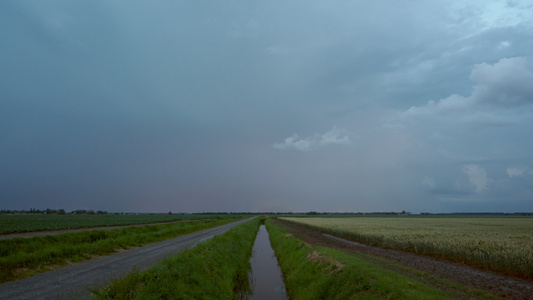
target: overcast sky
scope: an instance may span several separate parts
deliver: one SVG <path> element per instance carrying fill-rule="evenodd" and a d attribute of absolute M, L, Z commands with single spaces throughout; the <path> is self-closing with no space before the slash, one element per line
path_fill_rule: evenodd
<path fill-rule="evenodd" d="M 533 210 L 533 5 L 530 0 L 506 0 L 306 1 L 131 1 L 36 1 L 8 0 L 0 2 L 0 205 L 2 209 L 55 208 L 145 212 L 294 211 L 524 212 Z"/>

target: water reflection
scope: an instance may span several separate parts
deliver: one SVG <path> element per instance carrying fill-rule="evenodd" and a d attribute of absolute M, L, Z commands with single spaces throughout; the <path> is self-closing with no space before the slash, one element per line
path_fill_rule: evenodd
<path fill-rule="evenodd" d="M 275 254 L 271 246 L 268 233 L 264 225 L 261 225 L 254 243 L 252 256 L 250 260 L 251 264 L 251 275 L 253 286 L 253 293 L 248 299 L 256 300 L 265 299 L 288 299 L 285 290 L 282 274 Z"/>

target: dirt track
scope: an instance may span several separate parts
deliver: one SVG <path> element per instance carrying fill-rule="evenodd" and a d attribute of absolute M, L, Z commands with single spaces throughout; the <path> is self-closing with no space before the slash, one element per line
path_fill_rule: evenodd
<path fill-rule="evenodd" d="M 406 252 L 374 247 L 337 238 L 288 221 L 276 220 L 278 224 L 295 236 L 312 245 L 324 246 L 347 251 L 366 260 L 402 274 L 444 289 L 453 294 L 458 298 L 473 299 L 479 297 L 468 292 L 443 283 L 438 277 L 492 293 L 504 298 L 519 299 L 533 299 L 533 281 L 510 277 L 477 269 L 464 265 L 447 261 L 439 260 L 429 257 Z M 392 265 L 398 264 L 421 271 L 423 275 Z M 388 264 L 372 257 L 384 258 L 394 264 Z"/>

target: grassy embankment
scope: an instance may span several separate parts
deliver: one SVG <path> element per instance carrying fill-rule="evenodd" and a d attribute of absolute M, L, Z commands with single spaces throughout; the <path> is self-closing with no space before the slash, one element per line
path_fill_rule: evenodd
<path fill-rule="evenodd" d="M 505 274 L 529 279 L 533 279 L 533 218 L 526 217 L 408 217 L 365 217 L 343 218 L 283 218 L 283 219 L 303 224 L 315 229 L 337 236 L 372 245 L 395 249 L 442 258 Z"/>
<path fill-rule="evenodd" d="M 449 299 L 454 297 L 444 292 L 413 279 L 383 268 L 343 252 L 323 247 L 313 247 L 304 243 L 299 239 L 292 236 L 268 219 L 266 224 L 270 237 L 271 243 L 276 253 L 284 276 L 287 293 L 291 299 Z"/>
<path fill-rule="evenodd" d="M 80 262 L 96 256 L 106 255 L 122 249 L 126 249 L 179 236 L 185 234 L 236 221 L 238 219 L 229 217 L 220 219 L 206 219 L 193 222 L 178 223 L 133 227 L 111 230 L 101 230 L 62 234 L 21 239 L 20 238 L 0 240 L 0 283 L 16 280 L 65 265 L 72 262 Z"/>
<path fill-rule="evenodd" d="M 182 214 L 113 214 L 91 215 L 50 215 L 39 214 L 35 215 L 0 215 L 0 234 L 53 230 L 85 228 L 105 226 L 116 226 L 168 222 L 183 220 L 190 220 L 206 218 L 213 218 L 213 216 Z"/>
<path fill-rule="evenodd" d="M 249 261 L 260 220 L 256 218 L 227 232 L 223 235 L 215 237 L 175 256 L 166 259 L 149 270 L 142 272 L 133 272 L 123 279 L 116 280 L 109 285 L 95 292 L 95 299 L 229 299 L 244 298 L 250 289 L 250 282 L 248 276 L 250 265 Z"/>

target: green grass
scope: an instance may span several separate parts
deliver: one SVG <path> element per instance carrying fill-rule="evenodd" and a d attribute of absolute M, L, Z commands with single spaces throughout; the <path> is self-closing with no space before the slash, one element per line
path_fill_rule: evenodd
<path fill-rule="evenodd" d="M 274 224 L 271 220 L 267 220 L 266 225 L 270 235 L 271 243 L 274 249 L 284 276 L 287 293 L 291 299 L 449 299 L 453 297 L 447 293 L 413 279 L 388 270 L 349 254 L 329 248 L 321 247 L 311 247 Z"/>
<path fill-rule="evenodd" d="M 250 285 L 248 274 L 250 267 L 250 258 L 255 237 L 261 221 L 257 218 L 227 232 L 223 235 L 215 237 L 175 256 L 166 259 L 149 270 L 142 272 L 134 272 L 122 279 L 118 279 L 102 289 L 95 291 L 94 299 L 228 299 L 245 298 L 249 291 Z"/>
<path fill-rule="evenodd" d="M 120 249 L 125 249 L 163 240 L 200 230 L 236 221 L 236 218 L 226 218 L 222 219 L 208 219 L 190 222 L 141 226 L 110 230 L 104 230 L 90 231 L 44 236 L 22 239 L 18 238 L 4 240 L 0 240 L 0 283 L 28 277 L 36 273 L 59 267 L 70 262 L 78 262 L 89 259 L 93 256 L 105 255 L 115 252 Z"/>
<path fill-rule="evenodd" d="M 106 214 L 104 215 L 0 215 L 0 234 L 20 232 L 43 231 L 49 230 L 72 229 L 105 226 L 114 226 L 140 224 L 177 221 L 178 220 L 188 220 L 206 218 L 213 218 L 214 216 L 177 214 L 150 214 L 124 215 Z M 228 215 L 222 215 L 219 217 L 225 217 Z"/>
<path fill-rule="evenodd" d="M 327 233 L 367 244 L 413 252 L 419 254 L 429 255 L 440 259 L 444 258 L 453 261 L 514 276 L 533 279 L 533 217 L 504 217 L 500 216 L 484 217 L 407 217 L 364 217 L 342 218 L 283 218 L 283 219 L 303 224 Z"/>

